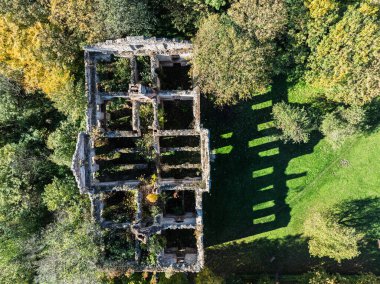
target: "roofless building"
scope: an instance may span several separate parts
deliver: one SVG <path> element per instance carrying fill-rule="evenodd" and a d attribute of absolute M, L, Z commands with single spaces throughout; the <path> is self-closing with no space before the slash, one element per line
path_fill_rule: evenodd
<path fill-rule="evenodd" d="M 106 269 L 145 271 L 158 271 L 197 272 L 202 268 L 204 261 L 202 208 L 202 194 L 210 190 L 209 132 L 200 124 L 200 97 L 199 88 L 193 87 L 192 80 L 189 75 L 192 46 L 191 42 L 158 38 L 128 37 L 85 47 L 86 92 L 88 101 L 86 117 L 87 121 L 87 131 L 79 133 L 72 165 L 72 169 L 81 193 L 87 193 L 91 199 L 93 219 L 99 224 L 103 250 L 101 265 Z"/>

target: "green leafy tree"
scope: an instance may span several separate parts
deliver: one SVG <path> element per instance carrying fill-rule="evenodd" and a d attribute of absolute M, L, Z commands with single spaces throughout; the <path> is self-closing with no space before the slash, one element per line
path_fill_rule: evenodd
<path fill-rule="evenodd" d="M 232 5 L 228 12 L 234 22 L 251 36 L 260 42 L 265 42 L 274 40 L 285 31 L 285 27 L 287 22 L 287 9 L 284 0 L 242 0 L 232 4 Z"/>
<path fill-rule="evenodd" d="M 271 81 L 271 72 L 272 70 L 270 58 L 274 53 L 273 46 L 269 44 L 260 45 L 256 43 L 247 35 L 239 31 L 231 20 L 226 16 L 212 15 L 203 21 L 194 40 L 193 75 L 194 73 L 196 83 L 199 84 L 203 92 L 214 95 L 215 103 L 220 105 L 237 103 L 238 100 L 250 98 L 253 93 L 257 93 L 265 91 Z"/>
<path fill-rule="evenodd" d="M 75 149 L 77 136 L 80 129 L 79 123 L 77 121 L 76 123 L 69 120 L 64 120 L 61 124 L 57 130 L 50 134 L 47 140 L 47 145 L 49 149 L 54 150 L 51 156 L 51 160 L 55 163 L 59 165 L 63 165 L 69 167 L 71 166 L 72 157 L 74 153 Z"/>
<path fill-rule="evenodd" d="M 99 249 L 94 240 L 95 233 L 96 229 L 92 223 L 88 220 L 89 216 L 78 215 L 60 216 L 57 221 L 46 229 L 42 242 L 44 243 L 44 248 L 40 256 L 37 270 L 38 274 L 36 278 L 37 282 L 42 283 L 100 283 L 98 272 L 96 265 L 99 255 Z"/>
<path fill-rule="evenodd" d="M 42 196 L 44 204 L 46 205 L 49 211 L 66 211 L 67 208 L 78 204 L 80 198 L 76 183 L 73 176 L 71 175 L 69 176 L 65 176 L 60 179 L 55 177 L 51 183 L 45 186 L 44 192 Z"/>
<path fill-rule="evenodd" d="M 223 278 L 214 274 L 209 268 L 205 267 L 203 270 L 198 273 L 195 279 L 195 283 L 198 284 L 209 283 L 220 284 L 224 284 L 225 282 Z"/>
<path fill-rule="evenodd" d="M 54 167 L 46 160 L 47 156 L 44 152 L 41 144 L 37 137 L 25 137 L 22 142 L 16 143 L 8 144 L 0 149 L 0 240 L 1 244 L 0 253 L 0 283 L 18 283 L 31 282 L 34 273 L 37 244 L 35 235 L 43 224 L 46 213 L 40 196 L 41 190 L 45 184 L 49 182 L 54 171 Z"/>
<path fill-rule="evenodd" d="M 286 142 L 301 143 L 307 143 L 309 140 L 310 134 L 313 129 L 313 125 L 311 120 L 308 114 L 305 109 L 287 104 L 284 102 L 274 104 L 273 108 L 272 113 L 274 123 L 277 129 L 281 131 L 280 139 Z"/>
<path fill-rule="evenodd" d="M 365 110 L 360 107 L 354 106 L 349 108 L 339 107 L 334 111 L 325 115 L 321 125 L 321 132 L 325 135 L 326 139 L 330 144 L 334 148 L 338 148 L 350 137 L 356 134 L 360 134 L 365 127 L 365 121 L 366 117 Z"/>
<path fill-rule="evenodd" d="M 227 4 L 227 1 L 225 0 L 205 0 L 205 3 L 210 6 L 216 9 L 217 10 L 218 10 L 222 7 Z"/>
<path fill-rule="evenodd" d="M 160 275 L 158 284 L 185 284 L 189 283 L 189 281 L 185 273 L 176 273 L 173 275 L 167 275 L 167 273 Z"/>
<path fill-rule="evenodd" d="M 0 75 L 0 124 L 2 128 L 6 126 L 10 125 L 14 126 L 13 121 L 17 120 L 21 114 L 22 109 L 21 106 L 22 100 L 26 98 L 20 86 L 15 82 L 13 82 L 9 79 L 5 77 Z"/>
<path fill-rule="evenodd" d="M 319 257 L 328 257 L 333 259 L 340 263 L 342 260 L 354 258 L 360 254 L 358 243 L 363 239 L 363 235 L 359 234 L 352 228 L 344 227 L 328 217 L 327 214 L 322 214 L 316 211 L 311 213 L 307 220 L 305 221 L 304 230 L 305 235 L 309 238 L 308 245 L 310 254 Z"/>
<path fill-rule="evenodd" d="M 164 21 L 160 20 L 160 27 L 165 23 L 169 23 L 178 31 L 182 33 L 186 36 L 190 37 L 194 35 L 201 19 L 209 14 L 209 6 L 201 0 L 157 0 L 156 3 L 157 11 L 160 6 L 166 13 L 161 12 L 160 14 Z M 165 26 L 161 28 L 167 30 L 170 28 Z"/>
<path fill-rule="evenodd" d="M 308 33 L 307 25 L 310 21 L 310 17 L 307 9 L 302 1 L 294 0 L 287 0 L 286 2 L 287 18 L 287 24 L 282 37 L 276 41 L 280 41 L 278 56 L 276 56 L 276 66 L 275 70 L 279 73 L 286 74 L 289 81 L 296 81 L 303 77 L 306 69 L 307 60 L 310 53 L 310 49 L 307 43 Z"/>
<path fill-rule="evenodd" d="M 11 237 L 4 234 L 0 236 L 1 247 L 0 245 L 0 267 L 1 271 L 0 276 L 0 282 L 5 284 L 22 283 L 31 283 L 35 272 L 35 262 L 37 257 L 38 245 L 38 240 L 33 236 L 28 237 L 24 235 L 15 235 Z"/>
<path fill-rule="evenodd" d="M 108 38 L 116 38 L 128 35 L 150 35 L 154 34 L 154 30 L 157 23 L 157 20 L 149 5 L 148 1 L 144 0 L 98 0 L 99 2 L 98 10 L 99 18 L 104 21 L 104 27 Z"/>

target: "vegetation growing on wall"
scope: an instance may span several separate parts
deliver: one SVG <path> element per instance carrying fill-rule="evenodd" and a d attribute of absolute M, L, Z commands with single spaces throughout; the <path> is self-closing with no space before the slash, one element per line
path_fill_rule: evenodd
<path fill-rule="evenodd" d="M 205 269 L 195 280 L 222 282 L 221 275 L 234 271 L 247 273 L 254 271 L 272 273 L 267 263 L 250 257 L 250 250 L 260 255 L 260 248 L 271 248 L 281 256 L 264 254 L 263 260 L 275 258 L 270 266 L 290 271 L 285 253 L 308 254 L 297 272 L 305 272 L 321 262 L 309 256 L 329 257 L 328 268 L 335 269 L 337 260 L 343 273 L 352 266 L 359 272 L 376 270 L 370 261 L 378 259 L 377 251 L 373 250 L 374 242 L 379 236 L 376 220 L 378 204 L 379 188 L 377 173 L 378 117 L 378 104 L 380 77 L 380 10 L 376 1 L 294 0 L 163 0 L 111 0 L 69 0 L 0 1 L 0 244 L 0 283 L 42 282 L 47 283 L 94 283 L 102 281 L 95 265 L 100 253 L 94 238 L 87 199 L 79 195 L 69 169 L 78 131 L 84 128 L 85 95 L 82 46 L 90 43 L 131 35 L 148 35 L 193 39 L 195 53 L 192 71 L 203 93 L 218 106 L 233 105 L 221 110 L 206 102 L 204 122 L 210 129 L 216 156 L 213 172 L 218 194 L 212 195 L 207 208 L 205 241 L 211 245 L 248 237 L 253 245 L 239 243 L 223 248 L 241 262 L 233 268 L 221 248 L 217 257 L 223 273 L 212 267 L 215 258 L 211 251 L 208 263 L 219 275 Z M 129 60 L 120 59 L 98 69 L 106 78 L 112 71 L 117 75 L 99 89 L 125 91 L 130 73 Z M 342 210 L 329 216 L 310 214 L 309 204 L 322 203 L 332 208 L 341 196 L 350 212 Z M 124 250 L 129 236 L 108 236 L 119 239 L 113 247 L 105 243 L 105 250 L 116 258 L 132 258 L 134 249 Z M 146 135 L 137 143 L 144 158 L 151 160 L 155 158 L 150 136 Z M 307 280 L 311 283 L 331 281 L 346 283 L 338 276 L 315 271 Z M 149 253 L 146 261 L 154 264 L 156 253 L 164 247 L 160 240 L 154 240 L 145 248 Z M 160 196 L 150 193 L 150 218 L 159 211 Z M 146 129 L 150 126 L 150 106 L 144 104 L 141 108 L 141 121 Z M 282 140 L 306 144 L 300 145 L 284 144 L 274 136 L 273 127 L 280 128 Z M 375 275 L 366 275 L 360 281 L 377 282 Z M 145 73 L 140 75 L 142 82 L 149 83 Z M 159 112 L 159 124 L 166 122 Z M 98 139 L 96 143 L 104 145 L 106 140 Z"/>

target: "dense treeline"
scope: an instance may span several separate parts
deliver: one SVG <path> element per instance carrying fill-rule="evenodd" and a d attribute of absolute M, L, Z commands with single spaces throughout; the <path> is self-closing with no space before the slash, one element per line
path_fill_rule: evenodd
<path fill-rule="evenodd" d="M 162 1 L 154 0 L 1 0 L 0 5 L 0 241 L 0 283 L 38 282 L 45 283 L 95 283 L 101 278 L 95 267 L 99 248 L 93 240 L 94 228 L 90 221 L 88 199 L 79 195 L 69 169 L 78 131 L 84 127 L 83 119 L 85 104 L 82 47 L 87 44 L 128 35 L 151 35 L 194 39 L 195 53 L 192 71 L 203 92 L 220 105 L 233 104 L 269 90 L 274 75 L 286 75 L 290 83 L 303 82 L 319 90 L 316 104 L 307 109 L 282 103 L 275 107 L 273 115 L 282 140 L 293 142 L 307 142 L 311 131 L 319 128 L 334 147 L 338 147 L 346 137 L 369 128 L 367 116 L 380 93 L 380 50 L 379 5 L 375 1 L 299 0 L 166 0 Z M 355 251 L 347 251 L 347 257 L 355 255 Z M 319 217 L 320 225 L 325 229 L 326 225 Z M 323 249 L 316 254 L 329 255 Z M 343 232 L 346 238 L 353 232 Z"/>

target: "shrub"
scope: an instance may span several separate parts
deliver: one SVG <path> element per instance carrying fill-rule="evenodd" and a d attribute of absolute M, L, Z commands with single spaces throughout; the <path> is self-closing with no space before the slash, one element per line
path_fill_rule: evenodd
<path fill-rule="evenodd" d="M 157 235 L 152 235 L 148 240 L 146 245 L 142 245 L 142 247 L 148 251 L 148 255 L 146 260 L 147 264 L 152 265 L 156 265 L 158 256 L 162 251 L 165 247 L 166 243 L 166 239 L 165 238 L 161 236 L 156 234 Z"/>
<path fill-rule="evenodd" d="M 360 133 L 365 127 L 364 123 L 366 118 L 364 109 L 359 107 L 354 106 L 349 108 L 339 107 L 335 111 L 325 115 L 321 125 L 321 132 L 325 135 L 326 139 L 331 145 L 334 148 L 338 148 L 351 136 Z"/>
<path fill-rule="evenodd" d="M 308 245 L 310 254 L 319 257 L 328 257 L 334 259 L 339 263 L 345 259 L 352 259 L 360 254 L 358 246 L 358 243 L 364 236 L 356 233 L 355 229 L 342 226 L 336 222 L 326 214 L 322 214 L 318 212 L 311 212 L 309 218 L 305 221 L 304 228 L 304 232 L 307 237 L 309 237 Z"/>
<path fill-rule="evenodd" d="M 146 133 L 140 138 L 136 141 L 136 146 L 138 150 L 139 155 L 148 161 L 153 161 L 155 157 L 155 150 L 153 146 L 154 143 L 153 136 L 151 133 Z"/>
<path fill-rule="evenodd" d="M 299 143 L 307 143 L 309 140 L 310 133 L 313 129 L 311 120 L 308 115 L 308 114 L 304 108 L 296 107 L 282 102 L 274 105 L 273 107 L 272 114 L 275 126 L 281 131 L 280 139 L 286 142 Z"/>

